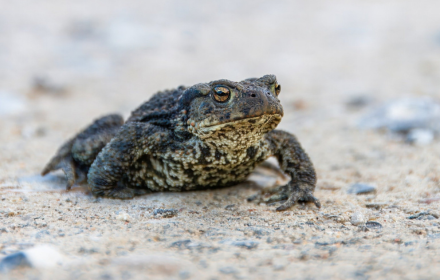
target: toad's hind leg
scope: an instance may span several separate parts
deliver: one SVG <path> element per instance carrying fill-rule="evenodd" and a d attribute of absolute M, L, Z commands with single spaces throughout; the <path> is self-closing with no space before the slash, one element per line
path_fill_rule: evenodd
<path fill-rule="evenodd" d="M 70 189 L 76 182 L 86 181 L 88 169 L 95 159 L 98 154 L 105 146 L 112 139 L 124 122 L 122 117 L 119 115 L 108 115 L 97 120 L 92 124 L 62 146 L 47 165 L 42 172 L 43 176 L 53 171 L 60 169 L 65 173 L 67 180 L 67 184 L 66 189 Z"/>

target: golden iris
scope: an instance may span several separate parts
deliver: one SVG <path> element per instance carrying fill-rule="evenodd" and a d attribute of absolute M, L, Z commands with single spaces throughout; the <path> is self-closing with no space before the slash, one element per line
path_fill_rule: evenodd
<path fill-rule="evenodd" d="M 216 101 L 219 102 L 223 103 L 229 100 L 231 94 L 230 89 L 224 86 L 218 86 L 214 88 L 214 91 L 213 96 Z"/>
<path fill-rule="evenodd" d="M 281 89 L 281 85 L 277 83 L 275 83 L 275 92 L 277 96 L 280 94 Z"/>

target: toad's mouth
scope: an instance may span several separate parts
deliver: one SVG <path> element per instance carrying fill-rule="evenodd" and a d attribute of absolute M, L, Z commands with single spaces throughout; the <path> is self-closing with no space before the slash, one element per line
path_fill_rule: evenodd
<path fill-rule="evenodd" d="M 212 131 L 219 130 L 227 126 L 231 126 L 233 127 L 246 125 L 257 126 L 263 126 L 273 124 L 277 125 L 281 121 L 282 115 L 278 114 L 264 114 L 264 115 L 249 117 L 238 117 L 234 119 L 223 121 L 211 123 L 206 119 L 200 123 L 197 129 L 208 132 L 208 131 Z"/>

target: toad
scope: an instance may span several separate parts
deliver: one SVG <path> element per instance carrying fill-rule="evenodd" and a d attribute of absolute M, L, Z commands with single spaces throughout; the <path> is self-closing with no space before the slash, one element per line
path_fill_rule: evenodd
<path fill-rule="evenodd" d="M 286 210 L 298 201 L 312 202 L 319 208 L 321 203 L 313 195 L 316 183 L 316 174 L 312 163 L 295 136 L 288 132 L 275 129 L 283 117 L 283 108 L 278 98 L 281 90 L 281 86 L 274 75 L 267 75 L 260 78 L 252 78 L 237 82 L 224 79 L 159 92 L 133 112 L 127 121 L 115 114 L 102 117 L 64 144 L 43 170 L 42 175 L 60 169 L 66 174 L 68 190 L 76 183 L 87 182 L 93 196 L 121 199 L 126 199 L 152 192 L 167 191 L 182 191 L 206 189 L 231 186 L 244 181 L 256 167 L 272 156 L 276 157 L 283 172 L 290 176 L 291 180 L 287 185 L 272 189 L 270 193 L 272 200 L 285 200 L 276 210 Z"/>

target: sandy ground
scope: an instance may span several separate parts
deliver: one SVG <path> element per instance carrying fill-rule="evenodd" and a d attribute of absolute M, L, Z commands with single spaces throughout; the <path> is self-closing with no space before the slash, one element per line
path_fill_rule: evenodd
<path fill-rule="evenodd" d="M 425 96 L 436 98 L 440 93 L 440 7 L 437 1 L 197 1 L 4 1 L 0 2 L 0 217 L 0 257 L 43 244 L 49 244 L 63 255 L 61 262 L 51 269 L 22 268 L 0 276 L 6 279 L 220 279 L 438 279 L 440 275 L 439 140 L 423 146 L 408 145 L 385 132 L 359 129 L 356 124 L 359 118 L 383 102 L 403 96 Z M 238 80 L 275 73 L 283 88 L 281 99 L 287 113 L 280 127 L 296 134 L 314 162 L 320 179 L 315 193 L 321 200 L 323 208 L 317 209 L 312 205 L 299 205 L 283 213 L 274 212 L 276 206 L 247 202 L 246 198 L 260 191 L 256 186 L 244 185 L 218 190 L 181 193 L 158 193 L 126 201 L 93 199 L 82 186 L 66 193 L 61 173 L 42 179 L 38 174 L 62 142 L 101 115 L 111 112 L 128 113 L 158 90 L 224 78 Z M 359 182 L 377 186 L 377 192 L 364 195 L 347 194 L 348 186 Z M 262 185 L 270 183 L 270 176 L 262 171 L 252 177 Z M 364 106 L 353 108 L 346 103 L 359 96 L 368 101 Z M 171 216 L 155 214 L 159 209 L 175 209 Z"/>

